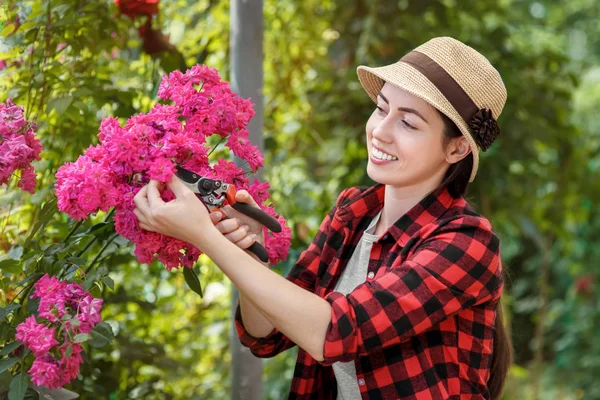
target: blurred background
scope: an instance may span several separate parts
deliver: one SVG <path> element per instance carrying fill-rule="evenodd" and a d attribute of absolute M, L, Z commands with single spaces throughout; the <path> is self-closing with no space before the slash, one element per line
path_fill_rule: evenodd
<path fill-rule="evenodd" d="M 506 279 L 503 300 L 516 354 L 504 399 L 600 399 L 600 296 L 598 292 L 600 224 L 600 3 L 596 0 L 484 0 L 264 0 L 264 179 L 270 182 L 273 202 L 292 228 L 293 242 L 288 260 L 275 267 L 284 275 L 307 246 L 342 188 L 373 184 L 366 174 L 365 124 L 374 107 L 355 77 L 357 65 L 388 65 L 432 37 L 450 35 L 478 49 L 500 71 L 508 91 L 508 101 L 499 121 L 503 132 L 489 151 L 482 154 L 480 170 L 466 197 L 477 210 L 490 219 L 500 239 Z M 0 103 L 11 97 L 39 127 L 37 132 L 44 145 L 43 160 L 36 164 L 39 182 L 36 194 L 1 188 L 0 212 L 6 222 L 0 228 L 0 252 L 8 252 L 44 214 L 42 206 L 52 198 L 55 170 L 95 142 L 100 120 L 112 114 L 124 119 L 153 107 L 162 74 L 201 63 L 218 69 L 223 79 L 230 80 L 230 1 L 211 0 L 122 0 L 119 5 L 110 0 L 4 0 L 0 6 Z M 140 266 L 127 242 L 101 229 L 89 250 L 102 253 L 101 264 L 115 284 L 97 293 L 105 299 L 103 317 L 115 330 L 115 341 L 108 347 L 91 351 L 78 379 L 67 387 L 86 399 L 217 399 L 240 398 L 231 380 L 230 321 L 230 283 L 208 259 L 201 258 L 198 269 L 205 296 L 201 297 L 187 288 L 183 275 L 156 264 Z M 292 350 L 264 362 L 262 389 L 265 399 L 286 399 L 297 352 Z M 59 242 L 73 226 L 65 214 L 50 216 L 39 243 Z M 3 271 L 0 277 L 0 307 L 15 298 L 15 272 Z M 85 223 L 88 228 L 101 220 L 100 216 Z M 0 332 L 9 325 L 1 320 Z"/>

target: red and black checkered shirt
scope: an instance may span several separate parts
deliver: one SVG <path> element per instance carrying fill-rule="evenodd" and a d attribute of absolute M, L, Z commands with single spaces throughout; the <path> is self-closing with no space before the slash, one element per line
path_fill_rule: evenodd
<path fill-rule="evenodd" d="M 287 277 L 292 282 L 326 299 L 332 306 L 332 316 L 324 344 L 324 362 L 318 362 L 300 348 L 289 395 L 289 399 L 337 399 L 337 386 L 331 363 L 355 361 L 358 385 L 363 399 L 487 399 L 490 395 L 487 386 L 492 354 L 496 308 L 503 286 L 498 239 L 487 220 L 475 213 L 463 198 L 454 199 L 444 187 L 434 191 L 400 218 L 372 247 L 366 280 L 347 295 L 332 291 L 363 233 L 383 205 L 385 186 L 377 185 L 365 190 L 357 188 L 346 189 L 339 197 L 336 205 L 323 221 L 319 231 L 309 248 L 303 252 Z M 296 344 L 276 329 L 264 338 L 254 338 L 245 330 L 238 304 L 236 324 L 241 342 L 259 357 L 272 357 Z"/>

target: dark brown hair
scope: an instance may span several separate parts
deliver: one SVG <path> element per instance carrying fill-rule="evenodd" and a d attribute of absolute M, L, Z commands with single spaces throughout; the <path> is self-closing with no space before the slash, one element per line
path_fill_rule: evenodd
<path fill-rule="evenodd" d="M 502 307 L 501 303 L 498 301 L 496 313 L 494 340 L 492 359 L 490 369 L 490 376 L 487 383 L 491 400 L 497 400 L 501 397 L 508 371 L 512 362 L 512 344 L 510 336 L 504 325 Z M 441 185 L 447 187 L 452 197 L 457 198 L 465 194 L 472 169 L 473 163 L 473 156 L 471 152 L 467 157 L 456 163 L 451 165 L 446 173 Z M 444 122 L 444 147 L 448 144 L 452 138 L 459 137 L 463 135 L 456 125 L 445 115 L 439 112 Z"/>

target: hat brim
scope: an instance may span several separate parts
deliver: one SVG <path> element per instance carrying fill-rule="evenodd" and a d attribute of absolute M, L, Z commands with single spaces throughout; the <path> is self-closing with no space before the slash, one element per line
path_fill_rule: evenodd
<path fill-rule="evenodd" d="M 471 148 L 473 155 L 473 166 L 469 181 L 472 182 L 476 175 L 479 163 L 479 149 L 471 135 L 469 127 L 459 114 L 442 93 L 438 90 L 436 86 L 419 71 L 407 63 L 401 62 L 381 67 L 358 66 L 357 73 L 360 82 L 364 89 L 372 100 L 376 103 L 378 95 L 386 82 L 406 91 L 413 95 L 422 99 L 444 114 L 454 122 L 468 142 Z"/>

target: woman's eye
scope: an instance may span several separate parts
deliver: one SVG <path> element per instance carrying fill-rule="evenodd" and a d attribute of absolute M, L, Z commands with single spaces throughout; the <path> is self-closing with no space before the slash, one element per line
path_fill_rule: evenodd
<path fill-rule="evenodd" d="M 385 113 L 386 113 L 384 109 L 378 106 L 376 106 L 377 110 L 377 112 L 381 115 L 385 115 Z"/>
<path fill-rule="evenodd" d="M 405 121 L 407 120 L 402 120 L 402 124 L 408 129 L 413 130 L 411 129 L 416 129 L 416 128 L 407 122 Z"/>

